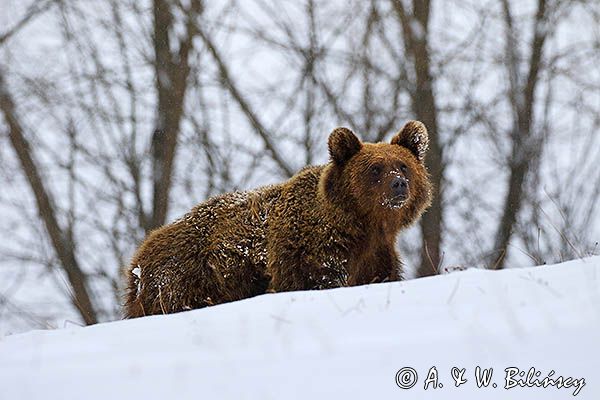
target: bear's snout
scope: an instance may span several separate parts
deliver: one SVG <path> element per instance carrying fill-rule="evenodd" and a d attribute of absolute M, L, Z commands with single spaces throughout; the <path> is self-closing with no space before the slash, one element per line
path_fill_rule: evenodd
<path fill-rule="evenodd" d="M 391 190 L 393 198 L 398 198 L 404 200 L 408 197 L 408 180 L 405 178 L 400 176 L 396 176 L 392 178 L 390 185 Z"/>

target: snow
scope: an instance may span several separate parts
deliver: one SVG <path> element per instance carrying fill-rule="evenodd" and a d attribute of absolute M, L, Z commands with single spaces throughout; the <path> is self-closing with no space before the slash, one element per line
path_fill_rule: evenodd
<path fill-rule="evenodd" d="M 141 269 L 138 264 L 131 272 L 133 274 L 139 278 L 141 278 Z"/>
<path fill-rule="evenodd" d="M 424 39 L 425 37 L 425 31 L 419 20 L 415 19 L 411 19 L 410 23 L 410 27 L 413 35 L 416 40 L 420 41 Z"/>
<path fill-rule="evenodd" d="M 269 294 L 238 302 L 183 313 L 50 331 L 37 331 L 0 338 L 0 399 L 101 399 L 124 398 L 231 399 L 394 398 L 454 398 L 569 399 L 578 388 L 577 399 L 600 399 L 600 256 L 549 266 L 499 271 L 468 270 L 424 279 L 330 290 Z M 563 377 L 566 388 L 515 387 L 504 389 L 506 374 L 512 368 L 539 373 L 538 379 Z M 477 388 L 475 370 L 493 369 L 490 387 Z M 400 389 L 395 382 L 410 383 L 411 371 L 413 367 L 419 380 L 412 389 Z M 452 376 L 459 380 L 462 367 L 464 384 L 456 388 Z M 427 377 L 432 378 L 427 390 L 423 389 Z M 435 372 L 439 381 L 434 385 Z"/>

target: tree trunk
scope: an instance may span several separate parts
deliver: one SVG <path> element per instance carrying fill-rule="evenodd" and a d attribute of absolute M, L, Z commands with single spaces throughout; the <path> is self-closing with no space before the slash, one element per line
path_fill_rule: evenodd
<path fill-rule="evenodd" d="M 428 46 L 428 35 L 430 11 L 430 0 L 413 0 L 413 15 L 407 14 L 401 0 L 393 0 L 393 5 L 403 30 L 405 51 L 412 59 L 416 79 L 415 88 L 412 94 L 412 106 L 414 115 L 426 125 L 429 135 L 429 148 L 426 158 L 426 162 L 433 188 L 432 193 L 433 198 L 431 207 L 423 216 L 420 222 L 422 237 L 421 261 L 417 271 L 419 277 L 437 274 L 442 259 L 441 247 L 443 212 L 442 205 L 443 201 L 441 187 L 444 169 L 442 147 L 439 140 L 437 111 L 433 89 L 433 80 L 430 69 L 430 56 Z"/>
<path fill-rule="evenodd" d="M 153 5 L 154 27 L 153 41 L 155 56 L 156 87 L 158 100 L 156 127 L 152 137 L 152 154 L 153 192 L 152 215 L 141 222 L 147 233 L 164 224 L 167 217 L 172 176 L 181 121 L 184 111 L 184 104 L 188 78 L 190 71 L 188 57 L 192 47 L 192 41 L 197 32 L 196 25 L 196 17 L 200 15 L 203 9 L 202 2 L 198 0 L 192 1 L 187 13 L 186 34 L 180 42 L 177 52 L 170 48 L 170 39 L 173 20 L 170 1 L 164 0 L 154 0 Z"/>
<path fill-rule="evenodd" d="M 532 126 L 534 118 L 533 109 L 535 98 L 535 90 L 537 86 L 544 43 L 548 34 L 547 29 L 542 29 L 547 23 L 546 0 L 538 0 L 538 7 L 533 28 L 534 32 L 526 80 L 524 87 L 519 78 L 518 58 L 515 41 L 516 34 L 508 0 L 503 0 L 503 10 L 505 19 L 507 35 L 507 67 L 509 71 L 511 86 L 511 104 L 514 116 L 514 124 L 511 135 L 512 143 L 512 148 L 508 189 L 504 200 L 502 216 L 496 233 L 493 251 L 490 252 L 489 265 L 490 269 L 502 269 L 505 264 L 507 252 L 516 220 L 522 206 L 524 194 L 523 186 L 529 169 L 540 149 L 535 149 L 532 130 Z"/>
<path fill-rule="evenodd" d="M 42 179 L 32 154 L 30 145 L 24 135 L 22 125 L 17 117 L 13 100 L 5 84 L 2 72 L 0 70 L 0 108 L 9 127 L 9 139 L 16 154 L 35 198 L 39 215 L 42 220 L 58 259 L 63 270 L 66 274 L 72 290 L 72 303 L 76 307 L 85 323 L 89 325 L 97 322 L 97 318 L 87 286 L 87 278 L 81 269 L 75 254 L 75 247 L 73 242 L 60 226 L 56 217 L 56 212 L 50 195 Z"/>

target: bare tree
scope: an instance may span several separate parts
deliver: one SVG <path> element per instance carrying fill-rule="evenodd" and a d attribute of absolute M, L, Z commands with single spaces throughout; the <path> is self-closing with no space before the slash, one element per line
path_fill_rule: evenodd
<path fill-rule="evenodd" d="M 62 267 L 68 278 L 70 286 L 73 291 L 73 302 L 86 324 L 92 324 L 97 322 L 96 313 L 93 306 L 87 283 L 87 276 L 83 273 L 75 254 L 75 244 L 72 238 L 58 222 L 52 198 L 43 180 L 33 156 L 29 142 L 26 138 L 20 121 L 16 111 L 13 99 L 6 86 L 2 70 L 0 70 L 0 108 L 9 127 L 9 138 L 14 150 L 17 155 L 35 198 L 39 215 L 45 226 L 47 233 Z"/>
<path fill-rule="evenodd" d="M 512 151 L 510 159 L 510 173 L 507 193 L 504 201 L 503 212 L 497 232 L 494 247 L 494 258 L 491 264 L 491 268 L 503 268 L 505 256 L 515 222 L 522 204 L 523 194 L 523 186 L 528 171 L 531 165 L 538 156 L 541 142 L 535 140 L 533 129 L 535 96 L 539 80 L 544 45 L 548 34 L 549 16 L 546 0 L 538 0 L 537 5 L 537 10 L 533 24 L 533 36 L 527 68 L 527 74 L 524 78 L 520 72 L 518 48 L 516 41 L 518 34 L 515 29 L 510 3 L 506 0 L 502 0 L 502 5 L 505 22 L 506 36 L 506 62 L 510 84 L 509 95 L 513 119 L 513 124 L 510 135 L 512 146 Z"/>
<path fill-rule="evenodd" d="M 419 276 L 426 276 L 436 274 L 441 263 L 442 256 L 441 251 L 443 218 L 442 207 L 443 201 L 441 189 L 444 171 L 442 146 L 439 139 L 437 108 L 434 92 L 434 82 L 431 71 L 428 38 L 431 10 L 431 4 L 429 0 L 422 1 L 416 0 L 412 1 L 412 13 L 407 12 L 401 0 L 394 0 L 393 5 L 402 27 L 403 36 L 406 55 L 412 59 L 415 79 L 414 88 L 411 93 L 413 112 L 418 119 L 424 122 L 428 129 L 429 135 L 429 148 L 427 156 L 427 164 L 433 186 L 433 199 L 431 207 L 421 220 L 422 240 L 421 262 L 417 272 Z"/>
<path fill-rule="evenodd" d="M 503 268 L 506 264 L 506 255 L 514 233 L 517 232 L 530 250 L 527 254 L 531 256 L 534 248 L 540 249 L 541 236 L 546 231 L 542 227 L 545 222 L 550 222 L 551 218 L 541 204 L 549 201 L 557 205 L 546 189 L 539 191 L 542 186 L 540 172 L 542 158 L 551 138 L 559 134 L 551 126 L 557 122 L 551 120 L 550 116 L 556 104 L 554 92 L 551 88 L 554 81 L 564 77 L 564 72 L 557 69 L 555 56 L 545 51 L 548 43 L 555 34 L 561 21 L 566 20 L 577 6 L 587 7 L 587 2 L 577 4 L 572 2 L 537 0 L 536 11 L 528 28 L 520 29 L 515 21 L 514 13 L 510 2 L 503 0 L 501 4 L 506 39 L 504 64 L 509 83 L 507 99 L 509 103 L 513 122 L 508 135 L 511 150 L 508 159 L 509 175 L 500 218 L 488 264 L 492 268 Z M 533 222 L 538 228 L 533 230 L 519 226 L 519 218 L 525 205 L 530 204 L 533 209 Z M 578 251 L 572 242 L 563 233 L 569 227 L 557 228 L 556 223 L 551 224 L 560 237 L 559 241 L 569 248 L 574 256 L 582 256 L 584 251 Z M 579 50 L 574 46 L 558 56 L 562 61 L 577 57 Z M 531 39 L 523 55 L 518 38 L 525 36 L 523 29 L 528 29 Z M 562 220 L 566 222 L 565 216 L 571 212 L 557 208 Z M 540 88 L 543 84 L 547 87 L 545 96 L 539 96 Z M 561 189 L 568 191 L 572 183 L 565 183 Z M 587 81 L 584 91 L 593 90 Z M 541 191 L 546 201 L 537 200 Z M 542 257 L 539 253 L 533 260 L 540 262 Z M 580 207 L 586 207 L 582 197 Z M 583 46 L 587 50 L 593 47 Z M 572 61 L 574 67 L 578 62 Z M 545 83 L 541 80 L 545 76 Z"/>
<path fill-rule="evenodd" d="M 153 196 L 152 213 L 150 218 L 145 218 L 142 222 L 147 232 L 164 224 L 167 214 L 173 167 L 188 83 L 188 76 L 190 72 L 189 55 L 193 45 L 193 40 L 197 32 L 197 18 L 201 15 L 203 8 L 201 0 L 191 0 L 190 8 L 182 9 L 186 16 L 185 32 L 179 43 L 178 49 L 171 49 L 171 39 L 174 35 L 173 26 L 172 6 L 168 0 L 154 0 L 153 5 L 154 27 L 153 41 L 155 54 L 156 86 L 158 100 L 157 125 L 152 138 L 153 176 Z"/>

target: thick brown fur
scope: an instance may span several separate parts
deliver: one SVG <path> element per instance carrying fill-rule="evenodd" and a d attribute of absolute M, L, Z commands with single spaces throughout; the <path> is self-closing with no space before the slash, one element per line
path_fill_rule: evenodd
<path fill-rule="evenodd" d="M 183 311 L 246 298 L 269 292 L 332 288 L 401 279 L 401 263 L 395 248 L 396 237 L 400 230 L 414 223 L 431 203 L 430 186 L 423 158 L 427 149 L 427 131 L 421 122 L 411 121 L 388 143 L 363 143 L 347 128 L 336 128 L 329 137 L 330 164 L 306 167 L 286 182 L 247 192 L 228 193 L 211 199 L 198 205 L 182 218 L 151 233 L 137 251 L 126 273 L 127 285 L 124 314 L 127 318 Z M 392 191 L 393 179 L 408 182 L 408 196 L 400 198 Z"/>

